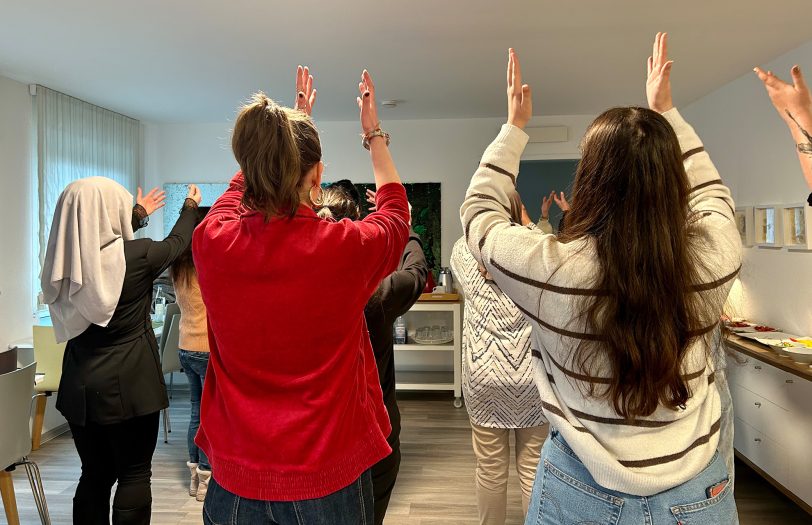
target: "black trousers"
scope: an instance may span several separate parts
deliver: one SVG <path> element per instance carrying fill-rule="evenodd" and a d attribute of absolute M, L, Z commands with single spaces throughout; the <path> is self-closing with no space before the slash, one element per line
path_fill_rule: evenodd
<path fill-rule="evenodd" d="M 389 444 L 392 449 L 391 454 L 374 465 L 371 470 L 373 487 L 374 501 L 374 519 L 376 525 L 382 525 L 395 484 L 398 474 L 401 460 L 400 443 L 399 438 Z"/>
<path fill-rule="evenodd" d="M 113 525 L 144 525 L 150 523 L 152 498 L 150 485 L 152 457 L 156 447 L 160 411 L 115 424 L 105 425 L 89 423 L 85 426 L 70 425 L 76 447 L 82 463 L 82 472 L 74 499 L 73 518 L 75 524 L 92 525 L 108 525 L 110 521 L 110 497 L 113 484 L 119 482 L 113 502 Z"/>

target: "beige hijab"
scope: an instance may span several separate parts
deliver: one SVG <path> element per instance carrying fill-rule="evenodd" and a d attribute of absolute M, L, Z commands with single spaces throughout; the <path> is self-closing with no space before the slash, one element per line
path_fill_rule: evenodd
<path fill-rule="evenodd" d="M 122 289 L 126 268 L 123 241 L 134 239 L 131 224 L 133 197 L 123 186 L 106 177 L 90 177 L 70 183 L 61 194 L 55 210 L 41 276 L 41 285 L 45 303 L 49 305 L 57 342 L 64 342 L 81 334 L 92 324 L 107 326 L 117 306 Z"/>

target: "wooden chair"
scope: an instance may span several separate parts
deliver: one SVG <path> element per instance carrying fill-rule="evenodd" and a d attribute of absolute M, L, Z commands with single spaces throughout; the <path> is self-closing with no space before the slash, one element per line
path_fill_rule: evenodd
<path fill-rule="evenodd" d="M 51 525 L 42 482 L 37 465 L 27 458 L 32 449 L 31 429 L 30 425 L 32 392 L 34 385 L 36 362 L 23 368 L 0 375 L 0 412 L 2 419 L 0 426 L 0 490 L 8 525 L 20 525 L 11 473 L 18 466 L 24 466 L 32 491 L 42 525 Z"/>
<path fill-rule="evenodd" d="M 34 356 L 37 363 L 37 374 L 43 374 L 42 378 L 36 385 L 36 405 L 32 435 L 32 450 L 38 450 L 41 443 L 42 430 L 47 400 L 52 394 L 58 391 L 62 372 L 62 364 L 67 343 L 57 343 L 53 327 L 49 326 L 33 326 L 33 335 Z"/>

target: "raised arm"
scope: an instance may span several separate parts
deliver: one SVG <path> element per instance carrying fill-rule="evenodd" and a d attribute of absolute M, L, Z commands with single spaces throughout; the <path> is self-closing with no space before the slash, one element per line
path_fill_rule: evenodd
<path fill-rule="evenodd" d="M 803 174 L 810 190 L 812 190 L 812 94 L 804 79 L 799 66 L 795 65 L 791 70 L 793 84 L 788 84 L 776 76 L 770 71 L 765 72 L 757 66 L 754 70 L 764 84 L 771 101 L 781 117 L 789 128 L 793 138 Z M 809 203 L 812 207 L 812 194 L 810 194 Z"/>
<path fill-rule="evenodd" d="M 646 92 L 650 109 L 661 113 L 672 125 L 680 143 L 685 167 L 691 189 L 689 204 L 692 210 L 702 214 L 702 218 L 707 217 L 706 213 L 711 213 L 717 219 L 721 217 L 733 222 L 735 215 L 735 205 L 729 189 L 725 186 L 696 132 L 681 116 L 673 104 L 670 77 L 673 61 L 668 59 L 668 34 L 659 32 L 655 38 L 652 55 L 648 59 L 648 72 L 646 84 Z"/>
<path fill-rule="evenodd" d="M 381 130 L 377 115 L 374 83 L 368 71 L 364 69 L 358 86 L 360 94 L 357 101 L 360 112 L 360 121 L 364 138 L 363 145 L 369 149 L 377 191 L 376 196 L 376 210 L 366 216 L 363 220 L 353 223 L 358 230 L 363 247 L 371 255 L 358 262 L 361 268 L 369 278 L 370 288 L 364 292 L 371 294 L 383 278 L 396 269 L 408 237 L 409 227 L 409 206 L 405 191 L 389 151 L 389 135 Z"/>
<path fill-rule="evenodd" d="M 191 242 L 196 223 L 197 209 L 201 201 L 201 194 L 199 188 L 191 183 L 179 217 L 169 235 L 163 241 L 153 241 L 147 252 L 147 260 L 154 277 L 160 275 L 180 255 L 187 249 Z"/>
<path fill-rule="evenodd" d="M 138 186 L 137 191 L 136 204 L 133 208 L 132 219 L 131 218 L 133 233 L 148 224 L 147 218 L 153 213 L 165 206 L 165 192 L 156 187 L 151 190 L 147 195 L 142 195 L 142 189 Z"/>
<path fill-rule="evenodd" d="M 358 86 L 360 94 L 357 100 L 360 111 L 360 117 L 365 145 L 369 149 L 376 186 L 378 190 L 383 186 L 390 183 L 401 183 L 399 175 L 395 166 L 388 147 L 389 143 L 389 135 L 381 130 L 377 114 L 374 83 L 368 71 L 364 69 Z"/>

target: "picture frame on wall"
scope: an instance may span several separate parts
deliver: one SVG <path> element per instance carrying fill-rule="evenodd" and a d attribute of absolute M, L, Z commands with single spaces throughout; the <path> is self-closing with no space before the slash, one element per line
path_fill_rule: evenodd
<path fill-rule="evenodd" d="M 812 239 L 809 238 L 812 233 L 812 213 L 810 213 L 810 207 L 805 203 L 800 203 L 783 206 L 781 210 L 783 225 L 783 243 L 786 248 L 791 251 L 812 251 Z"/>
<path fill-rule="evenodd" d="M 735 210 L 735 217 L 736 225 L 744 247 L 752 247 L 754 244 L 754 207 L 750 206 L 743 207 L 737 207 Z"/>
<path fill-rule="evenodd" d="M 777 205 L 758 205 L 754 207 L 754 244 L 761 248 L 781 248 L 783 244 L 783 238 L 782 221 L 783 215 L 781 207 Z"/>

